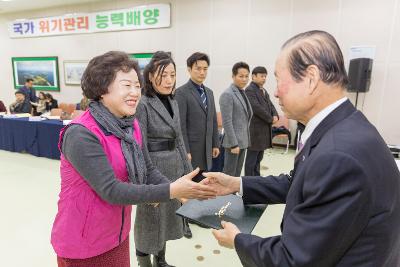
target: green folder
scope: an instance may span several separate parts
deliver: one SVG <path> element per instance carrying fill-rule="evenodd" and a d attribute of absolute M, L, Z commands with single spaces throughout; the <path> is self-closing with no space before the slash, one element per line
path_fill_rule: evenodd
<path fill-rule="evenodd" d="M 216 229 L 222 229 L 221 222 L 223 220 L 235 224 L 242 233 L 251 233 L 257 223 L 268 205 L 257 204 L 259 205 L 244 205 L 242 198 L 236 195 L 228 195 L 226 196 L 220 196 L 214 199 L 199 201 L 201 200 L 191 200 L 182 205 L 176 212 L 176 214 L 194 221 L 199 224 Z M 222 207 L 226 207 L 224 214 L 220 216 L 218 214 Z"/>

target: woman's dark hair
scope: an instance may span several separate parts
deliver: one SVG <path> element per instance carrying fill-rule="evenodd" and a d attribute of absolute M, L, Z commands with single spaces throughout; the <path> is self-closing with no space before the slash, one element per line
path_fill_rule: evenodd
<path fill-rule="evenodd" d="M 290 72 L 294 80 L 298 82 L 302 81 L 305 76 L 308 66 L 313 65 L 317 66 L 320 72 L 321 80 L 327 84 L 336 84 L 345 87 L 348 85 L 348 79 L 341 50 L 334 37 L 328 33 L 323 31 L 314 30 L 298 34 L 285 42 L 281 49 L 287 49 L 288 52 L 287 61 Z"/>
<path fill-rule="evenodd" d="M 198 52 L 194 52 L 187 60 L 187 67 L 192 68 L 194 64 L 198 61 L 206 61 L 208 66 L 210 65 L 210 60 L 208 56 L 204 53 Z"/>
<path fill-rule="evenodd" d="M 44 99 L 46 99 L 46 93 L 42 92 L 39 92 L 39 99 L 41 94 L 42 96 L 43 94 Z"/>
<path fill-rule="evenodd" d="M 46 93 L 45 96 L 47 99 L 54 100 L 53 96 L 49 93 Z"/>
<path fill-rule="evenodd" d="M 127 53 L 119 51 L 110 51 L 102 55 L 97 56 L 90 60 L 88 65 L 83 74 L 81 81 L 81 85 L 84 95 L 89 99 L 97 101 L 101 98 L 101 96 L 108 93 L 108 88 L 115 79 L 117 71 L 129 72 L 133 69 L 137 74 L 141 87 L 143 84 L 142 79 L 137 61 L 130 57 Z"/>
<path fill-rule="evenodd" d="M 152 58 L 145 68 L 143 73 L 144 79 L 144 83 L 143 92 L 146 96 L 153 97 L 157 92 L 153 87 L 152 83 L 150 79 L 151 74 L 155 79 L 160 84 L 162 80 L 162 74 L 168 65 L 173 64 L 175 70 L 176 70 L 176 66 L 174 61 L 168 53 L 163 51 L 158 51 L 154 53 Z M 176 83 L 175 81 L 173 92 L 174 92 Z"/>
<path fill-rule="evenodd" d="M 250 71 L 250 69 L 248 64 L 244 62 L 238 62 L 234 64 L 232 69 L 232 73 L 235 77 L 238 73 L 238 71 L 240 68 L 247 69 L 249 73 Z"/>

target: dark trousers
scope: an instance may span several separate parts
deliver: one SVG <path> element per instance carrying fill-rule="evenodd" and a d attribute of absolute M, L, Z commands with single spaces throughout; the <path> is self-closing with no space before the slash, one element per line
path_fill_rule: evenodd
<path fill-rule="evenodd" d="M 264 151 L 261 151 L 247 150 L 246 158 L 245 163 L 245 176 L 260 176 L 260 163 L 262 160 L 264 155 Z"/>
<path fill-rule="evenodd" d="M 231 153 L 231 149 L 227 148 L 225 148 L 224 163 L 223 173 L 233 176 L 238 177 L 240 176 L 244 161 L 245 157 L 246 149 L 240 149 L 240 150 L 239 154 L 235 154 Z"/>

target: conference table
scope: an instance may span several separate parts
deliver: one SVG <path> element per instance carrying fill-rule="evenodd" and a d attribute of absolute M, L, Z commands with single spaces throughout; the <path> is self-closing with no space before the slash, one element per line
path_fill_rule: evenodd
<path fill-rule="evenodd" d="M 0 149 L 15 152 L 26 152 L 39 157 L 44 157 L 54 159 L 60 159 L 60 153 L 58 146 L 59 132 L 64 126 L 62 120 L 29 121 L 29 118 L 0 118 Z"/>

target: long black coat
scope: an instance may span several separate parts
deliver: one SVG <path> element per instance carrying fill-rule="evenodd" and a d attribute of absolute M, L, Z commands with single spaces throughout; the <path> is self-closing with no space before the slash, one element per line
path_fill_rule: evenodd
<path fill-rule="evenodd" d="M 249 101 L 253 111 L 253 116 L 250 123 L 250 134 L 251 146 L 247 149 L 257 151 L 262 151 L 268 148 L 272 147 L 271 128 L 272 128 L 273 116 L 279 116 L 275 108 L 270 99 L 269 95 L 265 89 L 260 89 L 256 83 L 252 82 L 245 90 L 246 95 Z M 262 94 L 264 90 L 265 94 Z"/>

